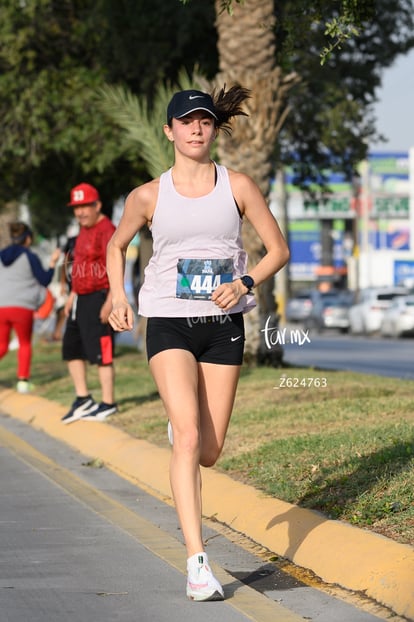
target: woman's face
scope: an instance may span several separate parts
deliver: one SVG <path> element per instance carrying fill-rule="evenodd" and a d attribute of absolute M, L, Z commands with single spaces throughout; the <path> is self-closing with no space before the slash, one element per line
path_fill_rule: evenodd
<path fill-rule="evenodd" d="M 217 133 L 213 117 L 204 111 L 195 111 L 179 119 L 173 118 L 171 127 L 167 125 L 163 128 L 169 140 L 173 141 L 176 149 L 185 155 L 198 158 L 206 154 L 209 154 L 211 145 L 215 138 Z"/>

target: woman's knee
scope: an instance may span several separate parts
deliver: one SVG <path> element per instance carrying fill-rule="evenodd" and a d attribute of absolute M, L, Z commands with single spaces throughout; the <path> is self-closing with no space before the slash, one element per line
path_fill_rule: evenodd
<path fill-rule="evenodd" d="M 199 431 L 195 428 L 189 428 L 182 430 L 173 427 L 173 447 L 178 450 L 182 453 L 194 454 L 199 452 Z"/>

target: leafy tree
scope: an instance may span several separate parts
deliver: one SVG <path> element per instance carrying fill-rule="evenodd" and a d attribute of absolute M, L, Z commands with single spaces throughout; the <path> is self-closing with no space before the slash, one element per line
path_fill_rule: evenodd
<path fill-rule="evenodd" d="M 33 211 L 34 220 L 42 234 L 62 231 L 66 213 L 55 208 L 67 201 L 69 187 L 89 174 L 93 179 L 99 167 L 99 159 L 103 150 L 116 147 L 116 127 L 103 121 L 93 108 L 93 93 L 105 80 L 105 71 L 95 60 L 95 51 L 99 41 L 100 18 L 91 10 L 92 2 L 81 2 L 41 0 L 28 0 L 20 2 L 3 2 L 0 7 L 0 109 L 2 132 L 0 151 L 1 178 L 0 189 L 2 201 L 26 195 L 31 204 L 31 194 L 41 198 L 42 214 Z M 51 218 L 44 218 L 45 213 L 50 214 Z"/>
<path fill-rule="evenodd" d="M 336 9 L 331 5 L 337 15 L 325 23 L 324 35 L 332 40 L 325 44 L 320 54 L 322 65 L 328 57 L 329 58 L 333 50 L 340 47 L 346 41 L 353 38 L 359 34 L 359 28 L 364 20 L 371 19 L 374 13 L 372 0 L 343 0 L 340 2 L 336 2 Z M 327 7 L 327 3 L 323 0 L 314 0 L 311 5 L 305 0 L 299 7 L 301 12 L 311 10 L 313 14 L 313 21 L 321 21 Z M 243 5 L 246 0 L 220 0 L 216 6 L 219 14 L 227 11 L 228 15 L 233 15 L 235 5 Z M 189 4 L 192 0 L 179 0 L 184 4 Z M 289 25 L 294 27 L 294 21 Z"/>
<path fill-rule="evenodd" d="M 101 57 L 103 65 L 107 68 L 107 83 L 127 85 L 133 93 L 146 96 L 151 100 L 159 83 L 167 79 L 172 82 L 176 82 L 182 69 L 190 73 L 196 61 L 208 78 L 212 78 L 217 70 L 217 62 L 214 0 L 197 1 L 184 8 L 178 1 L 153 0 L 98 0 L 99 9 L 107 20 L 107 26 L 101 44 Z"/>
<path fill-rule="evenodd" d="M 261 124 L 249 130 L 257 155 L 253 162 L 243 155 L 243 168 L 265 184 L 278 161 L 287 162 L 300 152 L 296 166 L 298 182 L 318 173 L 326 164 L 328 151 L 335 154 L 334 164 L 349 167 L 363 152 L 365 138 L 374 130 L 366 114 L 380 80 L 381 69 L 412 46 L 412 2 L 408 0 L 375 1 L 293 0 L 273 3 L 269 0 L 226 1 L 223 5 L 234 9 L 233 42 L 219 38 L 222 3 L 218 0 L 192 0 L 186 7 L 179 1 L 151 0 L 0 0 L 0 125 L 3 137 L 0 146 L 0 204 L 26 195 L 43 234 L 61 231 L 67 212 L 58 208 L 67 202 L 69 187 L 83 179 L 99 186 L 109 206 L 112 199 L 149 177 L 150 173 L 137 148 L 125 148 L 123 131 L 96 103 L 96 95 L 105 83 L 129 87 L 132 93 L 146 98 L 151 110 L 158 83 L 177 82 L 180 67 L 192 72 L 194 62 L 198 61 L 202 73 L 212 82 L 218 68 L 218 41 L 221 55 L 234 44 L 235 55 L 220 66 L 221 77 L 229 80 L 238 77 L 226 73 L 227 69 L 244 71 L 237 57 L 244 44 L 249 52 L 242 57 L 252 78 L 264 78 L 268 66 L 274 69 L 273 100 L 267 109 L 274 117 L 262 116 Z M 325 22 L 335 23 L 344 29 L 347 19 L 350 27 L 359 26 L 360 36 L 336 40 L 322 68 L 320 55 L 336 28 L 329 29 Z M 245 10 L 242 27 L 237 25 L 237 10 Z M 374 18 L 368 20 L 369 12 L 375 9 Z M 263 21 L 257 11 L 266 11 Z M 277 141 L 271 138 L 276 126 Z M 237 154 L 237 141 L 231 151 Z"/>
<path fill-rule="evenodd" d="M 9 200 L 24 197 L 31 207 L 35 226 L 44 235 L 62 232 L 71 212 L 58 209 L 66 203 L 70 187 L 82 180 L 98 185 L 108 208 L 114 199 L 148 177 L 143 161 L 136 149 L 125 157 L 120 129 L 97 105 L 96 95 L 107 81 L 132 85 L 135 91 L 150 96 L 159 80 L 178 66 L 193 63 L 194 53 L 200 53 L 208 71 L 214 75 L 216 59 L 215 49 L 214 8 L 212 0 L 207 0 L 189 11 L 178 3 L 137 0 L 23 0 L 16 2 L 1 0 L 0 7 L 0 124 L 2 131 L 0 150 L 0 208 Z M 195 29 L 201 22 L 203 29 Z"/>
<path fill-rule="evenodd" d="M 290 112 L 279 137 L 277 153 L 277 161 L 292 164 L 296 172 L 296 183 L 305 188 L 310 180 L 319 182 L 323 188 L 325 181 L 320 172 L 328 168 L 344 171 L 351 179 L 355 172 L 355 167 L 366 155 L 369 141 L 377 137 L 372 105 L 375 101 L 384 68 L 390 66 L 398 54 L 404 54 L 414 46 L 413 23 L 413 0 L 399 0 L 391 3 L 384 0 L 359 4 L 361 21 L 358 36 L 349 39 L 342 48 L 335 47 L 321 67 L 318 51 L 323 47 L 325 39 L 324 25 L 317 22 L 314 28 L 309 29 L 309 18 L 313 15 L 311 10 L 303 12 L 301 0 L 285 3 L 282 15 L 277 16 L 276 40 L 281 42 L 277 54 L 278 62 L 287 70 L 300 69 L 301 82 L 289 93 Z M 295 22 L 295 36 L 290 29 Z"/>

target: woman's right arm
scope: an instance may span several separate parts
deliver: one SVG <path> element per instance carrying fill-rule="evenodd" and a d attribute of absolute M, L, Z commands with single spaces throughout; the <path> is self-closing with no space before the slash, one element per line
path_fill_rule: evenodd
<path fill-rule="evenodd" d="M 119 331 L 129 330 L 133 329 L 134 313 L 126 295 L 124 281 L 126 253 L 128 246 L 135 235 L 143 226 L 151 221 L 155 205 L 158 189 L 158 180 L 154 180 L 135 189 L 128 195 L 122 216 L 118 226 L 107 246 L 107 268 L 112 300 L 112 310 L 109 316 L 108 320 L 114 330 Z"/>

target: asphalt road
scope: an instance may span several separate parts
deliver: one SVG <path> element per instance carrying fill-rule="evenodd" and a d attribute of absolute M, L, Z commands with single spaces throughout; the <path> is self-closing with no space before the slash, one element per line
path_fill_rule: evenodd
<path fill-rule="evenodd" d="M 292 365 L 328 369 L 347 370 L 377 375 L 407 379 L 414 379 L 414 340 L 409 338 L 401 339 L 386 339 L 378 337 L 368 337 L 344 335 L 326 332 L 320 335 L 311 331 L 306 333 L 301 327 L 291 326 L 279 329 L 280 340 L 284 340 L 284 361 Z M 278 338 L 275 334 L 273 341 Z"/>
<path fill-rule="evenodd" d="M 385 612 L 349 594 L 338 594 L 332 586 L 325 590 L 299 580 L 273 563 L 241 546 L 209 527 L 204 532 L 210 556 L 217 566 L 218 575 L 224 586 L 226 601 L 219 603 L 192 603 L 185 598 L 185 553 L 173 508 L 63 444 L 23 423 L 0 414 L 0 619 L 4 622 L 117 622 L 204 622 L 215 620 L 222 622 L 298 622 L 303 619 L 325 622 L 373 622 L 388 618 Z"/>

